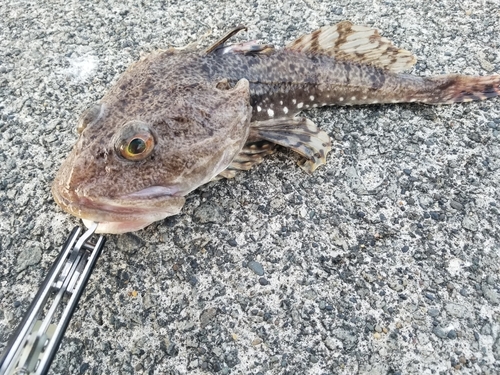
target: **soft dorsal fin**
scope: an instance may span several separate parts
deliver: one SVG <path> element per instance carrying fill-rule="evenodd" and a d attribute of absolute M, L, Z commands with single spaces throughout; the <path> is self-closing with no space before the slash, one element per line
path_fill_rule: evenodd
<path fill-rule="evenodd" d="M 363 26 L 355 25 L 348 21 L 343 21 L 333 26 L 325 26 L 309 34 L 304 35 L 287 45 L 286 49 L 295 51 L 327 55 L 343 61 L 350 61 L 374 66 L 394 72 L 398 72 L 409 69 L 415 64 L 416 60 L 415 56 L 411 52 L 395 47 L 391 41 L 383 37 L 379 34 L 378 30 Z"/>

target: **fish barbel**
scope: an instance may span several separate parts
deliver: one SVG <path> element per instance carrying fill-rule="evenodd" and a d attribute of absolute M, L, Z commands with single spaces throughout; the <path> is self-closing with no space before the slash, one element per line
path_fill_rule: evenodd
<path fill-rule="evenodd" d="M 299 166 L 310 173 L 325 162 L 332 145 L 329 136 L 310 120 L 298 115 L 301 111 L 320 106 L 413 102 L 429 104 L 446 104 L 479 100 L 498 96 L 500 92 L 500 75 L 478 76 L 448 75 L 432 77 L 421 77 L 400 73 L 414 66 L 416 59 L 410 52 L 396 47 L 376 30 L 345 21 L 336 25 L 321 28 L 294 41 L 282 49 L 253 41 L 236 44 L 226 44 L 227 40 L 243 27 L 236 28 L 206 50 L 192 49 L 171 49 L 150 54 L 128 68 L 100 102 L 90 107 L 81 117 L 78 125 L 79 139 L 57 174 L 52 188 L 53 196 L 62 209 L 88 222 L 99 222 L 97 233 L 121 233 L 138 230 L 153 222 L 178 213 L 184 204 L 186 195 L 198 187 L 216 178 L 231 178 L 238 170 L 247 170 L 259 163 L 279 145 L 292 149 L 304 157 Z"/>

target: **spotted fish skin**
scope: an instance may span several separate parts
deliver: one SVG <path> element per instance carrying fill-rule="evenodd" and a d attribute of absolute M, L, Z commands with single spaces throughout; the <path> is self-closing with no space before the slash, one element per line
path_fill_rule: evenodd
<path fill-rule="evenodd" d="M 342 105 L 361 105 L 381 103 L 392 103 L 415 102 L 429 104 L 445 104 L 490 98 L 500 95 L 500 76 L 475 77 L 456 75 L 451 75 L 432 77 L 420 77 L 408 74 L 394 73 L 375 66 L 337 60 L 333 57 L 321 55 L 313 55 L 287 50 L 279 50 L 271 55 L 255 56 L 234 55 L 204 59 L 203 65 L 208 73 L 206 78 L 216 80 L 225 77 L 233 84 L 243 77 L 250 81 L 251 104 L 253 108 L 252 121 L 258 121 L 281 117 L 292 117 L 304 110 L 319 106 Z"/>
<path fill-rule="evenodd" d="M 300 167 L 310 174 L 325 162 L 332 145 L 329 136 L 309 119 L 298 116 L 300 112 L 317 106 L 410 102 L 441 104 L 485 99 L 500 95 L 500 75 L 480 77 L 457 75 L 420 77 L 402 73 L 412 67 L 416 59 L 411 53 L 396 47 L 375 30 L 345 21 L 336 25 L 325 27 L 297 39 L 283 49 L 251 41 L 237 44 L 226 44 L 227 39 L 243 28 L 235 29 L 206 50 L 189 48 L 181 50 L 171 49 L 150 54 L 131 66 L 101 100 L 82 115 L 78 127 L 79 139 L 57 174 L 52 189 L 55 201 L 67 212 L 83 219 L 84 223 L 99 222 L 97 233 L 121 233 L 138 230 L 153 222 L 178 213 L 184 204 L 186 195 L 201 185 L 219 177 L 232 178 L 239 170 L 248 170 L 274 151 L 276 145 L 287 147 L 301 155 Z"/>
<path fill-rule="evenodd" d="M 416 59 L 410 52 L 396 47 L 388 39 L 381 37 L 377 30 L 343 21 L 336 25 L 321 28 L 292 42 L 284 49 L 270 51 L 270 45 L 263 46 L 264 53 L 241 56 L 245 46 L 249 50 L 258 50 L 255 44 L 242 43 L 234 49 L 237 53 L 223 55 L 222 61 L 218 61 L 217 56 L 203 67 L 210 72 L 210 77 L 226 77 L 234 83 L 243 76 L 250 81 L 251 101 L 253 108 L 252 121 L 266 120 L 270 118 L 296 116 L 300 111 L 320 106 L 335 105 L 358 105 L 384 103 L 416 102 L 430 104 L 446 104 L 491 98 L 500 95 L 500 75 L 483 77 L 456 75 L 446 75 L 434 77 L 420 77 L 400 72 L 409 69 L 415 64 Z"/>

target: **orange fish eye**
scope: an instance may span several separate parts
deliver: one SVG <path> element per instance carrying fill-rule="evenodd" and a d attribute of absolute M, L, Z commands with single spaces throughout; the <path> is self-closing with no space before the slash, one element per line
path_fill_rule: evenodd
<path fill-rule="evenodd" d="M 119 149 L 121 156 L 128 160 L 136 161 L 145 159 L 146 157 L 150 155 L 154 147 L 154 137 L 149 133 L 144 132 L 135 135 L 125 140 L 120 144 Z"/>

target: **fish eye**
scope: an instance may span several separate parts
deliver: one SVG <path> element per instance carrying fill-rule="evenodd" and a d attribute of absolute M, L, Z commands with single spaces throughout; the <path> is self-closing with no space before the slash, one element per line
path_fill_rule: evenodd
<path fill-rule="evenodd" d="M 98 120 L 102 113 L 103 105 L 101 104 L 94 104 L 85 110 L 81 116 L 78 122 L 77 129 L 78 134 L 81 134 L 89 124 Z"/>
<path fill-rule="evenodd" d="M 139 121 L 132 121 L 126 124 L 117 141 L 116 148 L 120 156 L 128 160 L 135 161 L 143 160 L 151 154 L 155 145 L 155 139 L 147 124 Z"/>
<path fill-rule="evenodd" d="M 151 134 L 139 134 L 124 142 L 120 146 L 120 152 L 122 157 L 129 160 L 141 160 L 150 155 L 150 154 L 154 147 L 154 139 Z"/>

